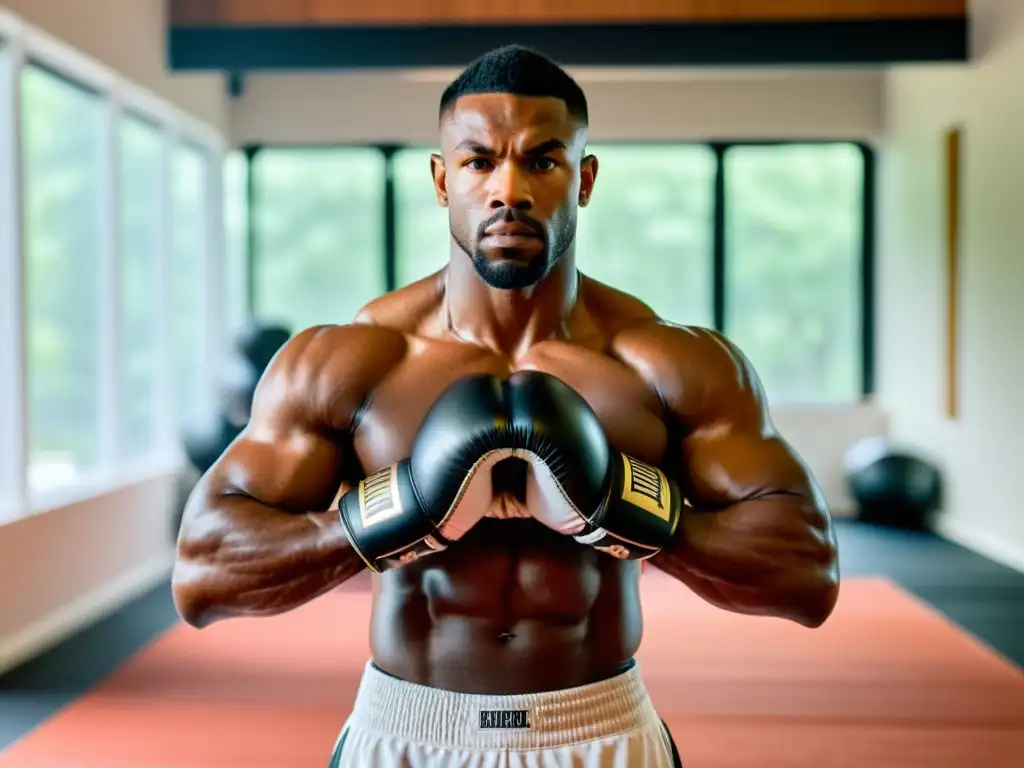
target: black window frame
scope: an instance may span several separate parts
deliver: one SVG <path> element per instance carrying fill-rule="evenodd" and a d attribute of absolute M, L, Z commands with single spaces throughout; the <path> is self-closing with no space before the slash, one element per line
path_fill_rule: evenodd
<path fill-rule="evenodd" d="M 726 311 L 728 299 L 726 281 L 727 259 L 725 232 L 727 218 L 725 156 L 729 150 L 736 147 L 829 144 L 848 144 L 858 149 L 863 159 L 861 239 L 861 253 L 859 281 L 861 399 L 868 399 L 874 394 L 876 385 L 875 246 L 876 155 L 873 147 L 864 140 L 837 138 L 747 140 L 701 142 L 668 140 L 660 141 L 602 141 L 593 143 L 607 146 L 696 145 L 711 148 L 717 161 L 714 179 L 712 269 L 712 300 L 714 329 L 727 334 Z M 382 269 L 384 273 L 385 290 L 389 292 L 397 289 L 397 218 L 393 158 L 397 152 L 409 149 L 428 149 L 430 145 L 416 143 L 396 144 L 343 143 L 300 145 L 276 144 L 249 144 L 240 148 L 246 160 L 246 226 L 245 239 L 246 311 L 251 317 L 259 311 L 256 284 L 258 246 L 254 212 L 260 202 L 251 167 L 264 149 L 317 150 L 351 148 L 376 149 L 384 155 L 383 195 L 384 241 Z"/>

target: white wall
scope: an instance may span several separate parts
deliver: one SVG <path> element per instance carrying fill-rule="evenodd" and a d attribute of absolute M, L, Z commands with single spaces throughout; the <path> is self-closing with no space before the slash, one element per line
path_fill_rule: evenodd
<path fill-rule="evenodd" d="M 876 71 L 782 71 L 774 72 L 667 70 L 648 71 L 595 69 L 574 71 L 589 99 L 592 141 L 629 140 L 703 140 L 707 139 L 835 137 L 869 139 L 881 133 L 883 126 L 883 75 Z M 436 116 L 439 96 L 455 72 L 440 71 L 423 73 L 387 72 L 341 74 L 257 75 L 247 78 L 243 95 L 230 103 L 231 139 L 237 143 L 336 143 L 391 142 L 435 144 L 437 140 Z"/>
<path fill-rule="evenodd" d="M 819 483 L 834 517 L 849 517 L 856 513 L 855 504 L 848 491 L 844 463 L 846 453 L 853 445 L 866 438 L 889 435 L 888 415 L 872 400 L 857 404 L 839 405 L 779 406 L 772 409 L 772 419 L 777 430 L 803 459 Z"/>
<path fill-rule="evenodd" d="M 63 42 L 96 59 L 142 87 L 164 98 L 223 134 L 227 132 L 227 102 L 224 78 L 216 75 L 171 75 L 166 68 L 165 0 L 0 0 L 0 7 L 6 7 L 26 21 L 43 29 Z"/>
<path fill-rule="evenodd" d="M 41 512 L 0 527 L 0 673 L 57 642 L 167 578 L 172 564 L 174 532 L 172 528 L 178 514 L 175 508 L 175 479 L 165 474 L 84 501 Z"/>
<path fill-rule="evenodd" d="M 945 468 L 949 494 L 940 527 L 947 535 L 1024 570 L 1024 523 L 1017 484 L 1024 470 L 1024 398 L 1020 395 L 1024 371 L 1024 54 L 1024 2 L 979 0 L 972 5 L 975 60 L 971 67 L 901 67 L 888 75 L 886 108 L 889 134 L 880 160 L 879 241 L 879 375 L 881 403 L 890 411 L 894 437 L 934 458 Z M 956 123 L 964 128 L 961 306 L 961 418 L 948 421 L 944 412 L 945 321 L 945 272 L 942 132 Z"/>
<path fill-rule="evenodd" d="M 0 672 L 22 661 L 167 577 L 173 550 L 172 521 L 175 515 L 175 475 L 164 474 L 139 478 L 131 485 L 78 502 L 46 510 L 0 526 Z M 163 0 L 3 0 L 4 6 L 30 24 L 86 54 L 216 130 L 227 133 L 227 102 L 222 78 L 214 76 L 170 76 L 165 69 Z"/>

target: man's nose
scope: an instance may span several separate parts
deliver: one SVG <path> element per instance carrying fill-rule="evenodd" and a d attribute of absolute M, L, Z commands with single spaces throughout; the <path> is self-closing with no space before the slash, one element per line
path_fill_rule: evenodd
<path fill-rule="evenodd" d="M 492 177 L 493 185 L 489 206 L 494 209 L 507 208 L 516 208 L 522 210 L 531 210 L 533 202 L 532 193 L 527 176 L 514 162 L 505 162 L 498 167 Z"/>

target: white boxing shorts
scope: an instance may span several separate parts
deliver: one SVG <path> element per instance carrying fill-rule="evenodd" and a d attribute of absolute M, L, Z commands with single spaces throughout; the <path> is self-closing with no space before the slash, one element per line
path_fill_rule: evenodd
<path fill-rule="evenodd" d="M 494 695 L 467 694 L 428 687 L 396 678 L 367 662 L 352 712 L 338 739 L 328 768 L 673 768 L 681 765 L 672 737 L 652 706 L 636 663 L 613 678 L 583 686 L 538 694 Z"/>

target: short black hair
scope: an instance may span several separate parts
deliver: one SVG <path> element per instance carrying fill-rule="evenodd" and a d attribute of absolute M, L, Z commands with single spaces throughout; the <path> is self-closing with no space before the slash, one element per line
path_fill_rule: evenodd
<path fill-rule="evenodd" d="M 460 97 L 471 94 L 500 93 L 528 96 L 557 97 L 565 103 L 571 116 L 583 126 L 588 124 L 588 110 L 586 98 L 581 88 L 568 73 L 551 59 L 535 49 L 522 45 L 512 44 L 489 51 L 471 62 L 447 87 L 443 93 L 440 102 L 439 117 L 442 121 L 446 114 Z"/>

